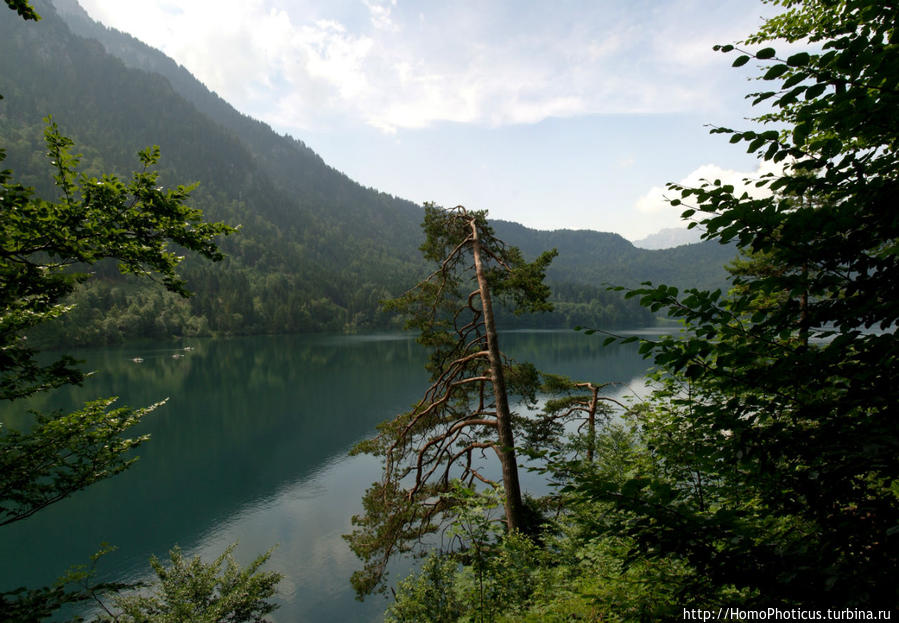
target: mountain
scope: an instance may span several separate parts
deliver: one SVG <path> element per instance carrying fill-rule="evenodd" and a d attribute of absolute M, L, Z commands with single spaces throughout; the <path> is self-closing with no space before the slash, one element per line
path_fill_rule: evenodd
<path fill-rule="evenodd" d="M 634 246 L 642 249 L 655 250 L 671 248 L 683 245 L 690 244 L 699 243 L 702 231 L 697 228 L 692 229 L 680 228 L 666 228 L 639 240 L 633 241 Z"/>
<path fill-rule="evenodd" d="M 0 77 L 0 143 L 9 154 L 2 166 L 15 170 L 17 179 L 49 197 L 55 192 L 42 145 L 43 117 L 50 114 L 82 153 L 82 170 L 90 176 L 112 171 L 122 176 L 137 167 L 136 151 L 151 144 L 161 146 L 161 173 L 164 184 L 200 182 L 191 199 L 209 218 L 242 225 L 241 232 L 221 244 L 229 259 L 216 266 L 188 259 L 183 270 L 196 295 L 186 302 L 123 280 L 111 266 L 97 266 L 97 277 L 76 295 L 77 306 L 56 333 L 79 342 L 114 341 L 136 335 L 155 337 L 175 334 L 248 333 L 386 328 L 391 319 L 378 311 L 378 301 L 402 293 L 427 271 L 419 254 L 421 206 L 359 184 L 328 165 L 301 141 L 275 133 L 265 124 L 238 112 L 168 57 L 128 35 L 93 22 L 74 0 L 36 1 L 41 22 L 24 23 L 9 12 L 0 12 Z M 659 251 L 639 250 L 617 234 L 586 231 L 535 231 L 513 223 L 495 222 L 498 235 L 530 257 L 555 246 L 560 252 L 548 274 L 561 313 L 539 322 L 561 327 L 577 316 L 579 324 L 617 324 L 651 320 L 645 311 L 603 288 L 605 283 L 636 284 L 647 279 L 679 285 L 711 286 L 725 283 L 722 266 L 735 254 L 732 248 L 709 244 Z"/>
<path fill-rule="evenodd" d="M 646 281 L 671 284 L 681 288 L 690 287 L 713 288 L 726 286 L 724 266 L 734 258 L 736 251 L 732 246 L 709 243 L 702 243 L 661 250 L 646 250 L 638 248 L 618 234 L 588 230 L 566 230 L 546 231 L 529 229 L 517 223 L 494 221 L 494 227 L 499 237 L 521 248 L 526 256 L 533 257 L 543 250 L 556 247 L 560 254 L 547 271 L 550 282 L 595 285 L 611 284 L 634 286 Z"/>

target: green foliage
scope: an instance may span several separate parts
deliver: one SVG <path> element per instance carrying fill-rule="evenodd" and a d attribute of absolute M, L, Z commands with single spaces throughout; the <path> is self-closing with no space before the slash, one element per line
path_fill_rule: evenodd
<path fill-rule="evenodd" d="M 176 336 L 193 337 L 210 335 L 212 330 L 205 316 L 192 313 L 194 298 L 185 299 L 172 292 L 156 288 L 148 288 L 136 278 L 121 282 L 111 280 L 99 275 L 80 285 L 66 300 L 67 312 L 53 321 L 36 327 L 28 333 L 28 341 L 33 347 L 63 344 L 75 346 L 119 344 L 128 336 L 140 335 L 165 341 Z"/>
<path fill-rule="evenodd" d="M 271 551 L 259 556 L 244 569 L 232 557 L 233 544 L 211 563 L 205 563 L 198 557 L 186 560 L 178 547 L 170 551 L 168 566 L 154 557 L 149 561 L 159 581 L 149 594 L 142 593 L 115 597 L 113 601 L 116 613 L 98 617 L 98 623 L 180 623 L 189 621 L 193 623 L 264 623 L 266 616 L 278 607 L 269 601 L 274 595 L 281 575 L 275 572 L 262 572 L 261 567 L 270 557 Z"/>
<path fill-rule="evenodd" d="M 899 343 L 897 339 L 899 264 L 896 251 L 899 223 L 890 207 L 899 191 L 896 107 L 899 103 L 899 50 L 896 46 L 897 8 L 879 1 L 835 2 L 786 0 L 783 13 L 767 22 L 748 44 L 809 41 L 820 47 L 779 59 L 775 47 L 745 52 L 733 64 L 739 66 L 754 58 L 763 62 L 761 81 L 779 83 L 774 90 L 751 94 L 754 103 L 768 102 L 772 110 L 757 118 L 784 130 L 739 131 L 717 128 L 767 161 L 784 164 L 783 174 L 765 176 L 756 183 L 773 191 L 768 198 L 754 199 L 715 180 L 692 189 L 674 185 L 686 217 L 700 218 L 709 239 L 737 242 L 750 258 L 733 266 L 733 287 L 728 294 L 651 285 L 628 292 L 646 306 L 684 320 L 684 337 L 644 343 L 641 348 L 661 370 L 655 395 L 640 416 L 641 437 L 652 459 L 652 469 L 621 484 L 585 474 L 576 489 L 582 496 L 610 504 L 621 521 L 604 532 L 633 540 L 630 556 L 649 562 L 672 558 L 694 569 L 698 580 L 689 586 L 690 603 L 813 606 L 825 598 L 833 606 L 898 606 L 895 578 L 899 567 L 899 505 L 892 489 L 899 478 L 895 408 L 899 401 Z"/>
<path fill-rule="evenodd" d="M 438 264 L 438 269 L 401 297 L 385 303 L 385 309 L 405 315 L 407 329 L 419 331 L 419 343 L 432 349 L 431 371 L 439 370 L 444 363 L 453 357 L 465 357 L 467 349 L 483 346 L 485 336 L 473 333 L 476 343 L 459 342 L 457 331 L 480 330 L 482 310 L 472 306 L 469 294 L 478 287 L 471 265 L 471 229 L 473 220 L 489 265 L 485 271 L 491 293 L 509 303 L 515 313 L 550 311 L 552 306 L 548 301 L 550 290 L 543 282 L 546 268 L 555 256 L 555 252 L 544 252 L 534 262 L 526 263 L 519 250 L 496 238 L 484 211 L 457 213 L 458 209 L 446 210 L 427 203 L 422 228 L 427 238 L 420 248 L 424 257 Z M 470 320 L 466 313 L 472 316 L 470 327 L 465 323 Z"/>
<path fill-rule="evenodd" d="M 120 272 L 159 280 L 168 291 L 186 297 L 185 283 L 176 271 L 183 258 L 174 250 L 188 250 L 212 260 L 223 259 L 214 239 L 235 230 L 223 224 L 203 222 L 201 211 L 184 204 L 191 190 L 182 186 L 167 190 L 158 185 L 159 174 L 151 169 L 159 160 L 158 146 L 138 152 L 143 168 L 126 184 L 114 176 L 90 177 L 76 172 L 80 158 L 69 151 L 73 144 L 48 117 L 45 137 L 59 199 L 52 202 L 35 197 L 34 189 L 12 181 L 11 170 L 0 172 L 0 399 L 15 400 L 83 379 L 69 356 L 47 365 L 38 362 L 36 350 L 26 345 L 26 333 L 70 311 L 62 301 L 90 276 L 77 270 L 110 258 L 118 262 Z M 100 595 L 134 587 L 122 583 L 93 583 L 94 566 L 108 548 L 92 557 L 92 565 L 71 571 L 53 586 L 35 589 L 20 588 L 0 593 L 0 617 L 5 621 L 37 621 L 51 616 L 63 605 L 93 599 L 110 615 L 97 621 L 157 621 L 258 622 L 276 607 L 267 601 L 281 576 L 257 571 L 269 556 L 264 554 L 243 571 L 231 557 L 231 548 L 209 566 L 196 559 L 186 564 L 177 548 L 171 552 L 172 567 L 167 569 L 155 559 L 151 563 L 161 582 L 156 594 L 115 598 L 123 612 L 114 615 L 101 601 Z M 0 526 L 19 521 L 87 486 L 121 472 L 137 459 L 129 452 L 149 437 L 125 437 L 140 419 L 162 403 L 138 410 L 124 408 L 108 410 L 115 398 L 92 401 L 74 413 L 33 414 L 35 422 L 27 433 L 0 427 Z M 40 19 L 28 2 L 7 0 L 7 5 L 26 19 Z M 0 148 L 0 162 L 7 154 Z"/>
<path fill-rule="evenodd" d="M 152 169 L 160 157 L 156 147 L 138 153 L 143 168 L 126 183 L 113 176 L 91 177 L 77 172 L 80 157 L 71 153 L 72 142 L 48 118 L 45 139 L 59 197 L 55 202 L 36 197 L 34 189 L 13 181 L 11 170 L 0 170 L 0 399 L 15 400 L 83 379 L 70 356 L 48 364 L 40 363 L 37 351 L 27 343 L 26 334 L 70 310 L 63 300 L 91 276 L 83 270 L 107 258 L 118 262 L 119 271 L 160 281 L 168 291 L 185 297 L 188 293 L 177 269 L 182 259 L 178 252 L 191 251 L 214 261 L 222 258 L 214 239 L 234 230 L 222 224 L 203 222 L 200 211 L 185 204 L 191 189 L 180 186 L 167 190 L 159 185 L 159 173 Z M 110 408 L 114 398 L 93 401 L 73 413 L 33 414 L 34 423 L 27 432 L 0 428 L 0 526 L 23 520 L 58 500 L 127 468 L 136 458 L 130 452 L 148 437 L 126 435 L 157 404 L 145 409 Z M 0 594 L 0 615 L 5 620 L 39 620 L 51 615 L 63 605 L 97 598 L 98 593 L 126 588 L 121 584 L 91 584 L 92 569 L 72 572 L 52 587 L 33 589 L 20 588 Z M 255 576 L 260 560 L 243 573 L 230 561 L 215 595 L 197 593 L 219 612 L 213 620 L 259 620 L 257 616 L 272 609 L 261 600 L 269 596 L 276 576 Z M 6 2 L 28 20 L 37 18 L 27 3 Z M 176 582 L 202 578 L 180 570 Z M 224 557 L 211 568 L 213 575 Z M 189 569 L 199 572 L 199 561 Z"/>
<path fill-rule="evenodd" d="M 40 16 L 36 13 L 28 0 L 4 0 L 9 8 L 17 12 L 19 16 L 26 20 L 39 20 Z"/>
<path fill-rule="evenodd" d="M 345 537 L 365 567 L 351 579 L 360 596 L 380 586 L 390 556 L 412 550 L 428 534 L 453 517 L 460 500 L 452 494 L 456 478 L 470 488 L 476 480 L 496 486 L 485 473 L 486 452 L 496 455 L 502 470 L 507 528 L 519 528 L 523 516 L 508 395 L 511 391 L 533 398 L 538 376 L 534 367 L 505 361 L 499 349 L 491 301 L 494 294 L 511 302 L 516 308 L 536 311 L 548 308 L 549 289 L 543 284 L 543 272 L 555 253 L 545 253 L 532 263 L 525 262 L 520 252 L 495 238 L 483 212 L 470 212 L 459 206 L 449 211 L 428 204 L 422 226 L 427 238 L 421 249 L 425 257 L 438 265 L 432 274 L 400 298 L 387 302 L 387 308 L 405 314 L 408 327 L 418 330 L 418 342 L 431 350 L 428 363 L 432 384 L 412 410 L 380 425 L 377 437 L 358 444 L 352 452 L 384 457 L 383 479 L 373 484 L 363 496 L 364 514 L 353 517 L 354 532 Z"/>
<path fill-rule="evenodd" d="M 594 620 L 631 621 L 681 619 L 683 607 L 898 607 L 896 577 L 899 570 L 899 444 L 895 420 L 899 386 L 897 328 L 899 269 L 899 224 L 891 207 L 899 193 L 896 108 L 899 103 L 899 56 L 896 7 L 876 0 L 845 2 L 783 0 L 784 13 L 767 21 L 746 43 L 763 46 L 755 52 L 721 45 L 722 53 L 738 52 L 735 67 L 757 60 L 762 64 L 760 80 L 776 88 L 748 96 L 771 107 L 757 120 L 780 128 L 742 131 L 716 128 L 764 159 L 785 165 L 782 174 L 768 174 L 756 183 L 773 193 L 757 200 L 713 179 L 694 189 L 673 185 L 686 217 L 699 217 L 708 239 L 737 243 L 748 257 L 733 264 L 730 292 L 648 284 L 627 293 L 651 310 L 683 320 L 683 336 L 642 342 L 640 349 L 658 366 L 651 399 L 631 410 L 632 428 L 608 427 L 596 437 L 596 460 L 585 463 L 554 452 L 547 466 L 562 486 L 559 521 L 544 539 L 553 564 L 530 563 L 532 593 L 516 601 L 506 620 Z M 814 48 L 779 57 L 774 39 L 814 44 Z M 574 402 L 565 396 L 549 402 L 550 409 L 567 409 Z M 470 604 L 460 621 L 478 610 Z"/>
<path fill-rule="evenodd" d="M 183 295 L 187 293 L 175 270 L 182 259 L 167 247 L 172 243 L 215 260 L 221 258 L 213 239 L 232 230 L 224 225 L 203 223 L 199 211 L 184 205 L 188 190 L 182 187 L 164 192 L 157 184 L 157 173 L 149 169 L 159 159 L 158 149 L 146 150 L 139 155 L 144 168 L 127 185 L 111 175 L 98 179 L 76 174 L 78 158 L 70 153 L 71 143 L 49 119 L 45 138 L 61 199 L 55 203 L 36 198 L 33 190 L 13 181 L 10 170 L 0 171 L 0 375 L 0 399 L 15 400 L 84 378 L 70 356 L 45 365 L 39 362 L 37 350 L 28 344 L 27 333 L 71 310 L 62 300 L 90 275 L 74 270 L 113 257 L 124 272 L 158 277 L 169 290 Z M 0 426 L 0 526 L 19 521 L 93 483 L 123 471 L 136 459 L 130 452 L 148 437 L 126 435 L 139 420 L 159 405 L 141 409 L 109 409 L 115 398 L 93 401 L 73 413 L 33 414 L 35 422 L 27 433 Z M 3 610 L 50 612 L 76 597 L 60 586 L 47 589 L 19 590 L 3 595 Z"/>
<path fill-rule="evenodd" d="M 451 539 L 457 541 L 467 563 L 474 577 L 467 601 L 473 604 L 478 619 L 491 618 L 492 611 L 491 602 L 492 584 L 490 576 L 493 559 L 492 553 L 504 530 L 494 512 L 502 502 L 503 492 L 497 488 L 488 488 L 480 492 L 463 486 L 454 480 L 450 496 L 453 500 L 455 516 L 447 532 Z"/>
<path fill-rule="evenodd" d="M 92 555 L 90 564 L 73 567 L 50 587 L 31 589 L 21 587 L 13 591 L 0 593 L 0 620 L 16 623 L 30 623 L 50 618 L 62 606 L 92 601 L 99 602 L 100 596 L 126 590 L 138 588 L 140 585 L 114 582 L 97 583 L 94 579 L 98 561 L 104 556 L 112 552 L 115 548 L 104 545 L 99 551 Z M 79 617 L 72 621 L 77 623 L 83 620 Z"/>
<path fill-rule="evenodd" d="M 454 517 L 446 531 L 449 541 L 449 551 L 430 554 L 419 571 L 414 572 L 399 584 L 394 602 L 386 613 L 385 621 L 495 621 L 507 613 L 520 611 L 532 591 L 532 573 L 537 564 L 538 549 L 530 539 L 516 532 L 506 534 L 497 510 L 503 503 L 503 491 L 491 488 L 477 491 L 454 481 L 449 496 L 453 499 Z"/>
<path fill-rule="evenodd" d="M 90 564 L 73 567 L 51 587 L 36 589 L 21 589 L 0 595 L 0 615 L 3 621 L 28 623 L 47 619 L 63 604 L 92 604 L 98 611 L 89 621 L 97 623 L 266 623 L 265 616 L 279 607 L 270 601 L 281 578 L 279 573 L 261 571 L 261 566 L 269 559 L 271 552 L 265 552 L 244 568 L 239 565 L 231 555 L 236 545 L 231 545 L 211 563 L 204 563 L 198 556 L 187 561 L 177 546 L 169 552 L 169 565 L 163 564 L 154 556 L 150 562 L 157 579 L 153 584 L 107 582 L 99 583 L 95 580 L 98 562 L 116 548 L 106 546 L 91 557 Z M 72 619 L 73 623 L 85 620 L 80 616 Z"/>
<path fill-rule="evenodd" d="M 396 598 L 385 614 L 385 623 L 451 623 L 457 621 L 465 611 L 465 604 L 456 593 L 455 582 L 455 574 L 459 564 L 451 558 L 432 553 L 422 565 L 419 571 L 402 580 L 397 587 Z"/>
<path fill-rule="evenodd" d="M 0 431 L 0 526 L 24 519 L 47 506 L 98 481 L 119 473 L 131 465 L 137 459 L 128 452 L 148 439 L 146 435 L 130 438 L 125 436 L 141 418 L 163 403 L 158 403 L 147 408 L 134 410 L 124 408 L 109 410 L 114 398 L 89 402 L 85 407 L 72 413 L 37 414 L 35 425 L 27 434 L 4 428 Z"/>
<path fill-rule="evenodd" d="M 55 124 L 48 123 L 46 138 L 61 197 L 56 203 L 37 199 L 33 190 L 11 181 L 11 171 L 1 171 L 0 268 L 2 314 L 0 320 L 2 399 L 13 400 L 82 379 L 69 357 L 45 366 L 38 363 L 38 352 L 27 344 L 25 334 L 70 310 L 61 300 L 90 275 L 72 270 L 114 258 L 123 272 L 159 279 L 169 292 L 186 297 L 184 282 L 176 271 L 182 258 L 168 247 L 172 244 L 214 260 L 222 258 L 213 240 L 233 228 L 202 222 L 200 211 L 185 205 L 189 189 L 181 187 L 166 191 L 157 186 L 157 173 L 148 169 L 158 161 L 158 149 L 144 150 L 139 156 L 144 167 L 127 185 L 111 175 L 97 179 L 75 174 L 78 157 L 70 155 L 71 140 L 61 136 Z M 161 403 L 143 409 L 111 408 L 114 398 L 93 401 L 73 413 L 33 414 L 34 424 L 25 432 L 0 427 L 0 526 L 19 521 L 87 486 L 125 470 L 137 459 L 131 451 L 149 437 L 127 435 L 139 421 Z M 152 561 L 161 584 L 155 593 L 114 598 L 121 612 L 99 620 L 122 621 L 259 621 L 276 606 L 267 601 L 279 579 L 278 574 L 257 572 L 269 555 L 262 556 L 243 571 L 232 559 L 229 550 L 208 566 L 196 559 L 186 563 L 177 549 L 171 553 L 171 569 Z M 0 592 L 0 618 L 11 621 L 36 621 L 50 616 L 63 605 L 99 599 L 131 586 L 115 583 L 94 583 L 93 568 L 72 571 L 51 587 Z"/>
<path fill-rule="evenodd" d="M 545 456 L 547 451 L 562 452 L 573 451 L 576 456 L 582 453 L 588 463 L 594 459 L 597 428 L 609 421 L 615 407 L 626 409 L 625 405 L 616 399 L 602 394 L 608 383 L 599 385 L 589 382 L 576 382 L 564 376 L 543 372 L 539 390 L 544 399 L 541 413 L 535 417 L 519 418 L 518 423 L 525 433 L 525 448 L 537 457 Z M 567 425 L 578 423 L 576 433 L 565 441 L 564 435 Z"/>
<path fill-rule="evenodd" d="M 158 173 L 150 169 L 159 159 L 159 148 L 146 149 L 138 154 L 143 167 L 127 185 L 114 176 L 92 178 L 76 173 L 79 157 L 71 153 L 72 141 L 60 134 L 56 125 L 49 118 L 45 136 L 55 182 L 62 198 L 55 203 L 34 197 L 34 190 L 12 181 L 10 170 L 0 171 L 0 207 L 4 216 L 0 222 L 0 352 L 0 398 L 10 400 L 81 379 L 67 357 L 49 365 L 37 364 L 35 350 L 27 345 L 25 335 L 34 328 L 63 314 L 69 308 L 62 302 L 88 275 L 69 268 L 93 264 L 105 258 L 115 258 L 122 273 L 158 278 L 168 290 L 186 296 L 185 284 L 175 271 L 182 259 L 170 244 L 218 261 L 222 257 L 213 240 L 234 230 L 228 226 L 203 222 L 200 211 L 185 204 L 190 189 L 182 186 L 167 190 L 158 185 Z"/>
<path fill-rule="evenodd" d="M 422 568 L 398 584 L 395 602 L 389 607 L 386 620 L 406 621 L 418 616 L 423 620 L 448 621 L 655 621 L 682 617 L 684 591 L 698 579 L 689 567 L 672 558 L 652 561 L 629 556 L 632 541 L 603 533 L 622 518 L 611 505 L 561 491 L 548 502 L 563 510 L 545 524 L 539 541 L 517 533 L 504 534 L 492 527 L 490 512 L 497 502 L 470 492 L 458 508 L 459 518 L 449 530 L 463 537 L 463 547 L 431 556 Z M 645 472 L 652 466 L 634 428 L 608 423 L 596 434 L 597 459 L 588 465 L 560 454 L 553 458 L 609 480 L 623 483 Z M 448 607 L 441 613 L 427 610 L 430 602 L 439 591 Z M 559 475 L 569 471 L 556 464 Z"/>
<path fill-rule="evenodd" d="M 170 243 L 214 260 L 222 258 L 213 240 L 233 228 L 202 222 L 200 211 L 185 205 L 189 189 L 181 187 L 166 191 L 157 186 L 157 173 L 148 169 L 158 161 L 158 149 L 144 150 L 139 156 L 144 167 L 127 185 L 111 175 L 97 179 L 75 174 L 78 158 L 70 154 L 71 141 L 60 135 L 56 125 L 48 122 L 46 138 L 62 199 L 54 203 L 36 198 L 33 190 L 11 181 L 11 171 L 1 171 L 3 217 L 0 221 L 0 271 L 2 314 L 0 319 L 2 399 L 13 400 L 82 379 L 69 357 L 45 366 L 38 363 L 38 352 L 28 345 L 24 334 L 70 311 L 60 300 L 90 275 L 72 271 L 112 257 L 123 272 L 159 279 L 169 292 L 183 296 L 188 293 L 176 271 L 182 258 L 169 248 Z M 33 414 L 34 422 L 27 433 L 0 427 L 0 526 L 20 521 L 75 492 L 127 469 L 137 458 L 130 452 L 149 437 L 127 436 L 139 420 L 162 403 L 141 409 L 110 409 L 115 398 L 92 401 L 73 413 Z M 229 549 L 209 566 L 196 559 L 186 563 L 177 549 L 172 552 L 170 570 L 152 560 L 161 584 L 155 593 L 113 598 L 121 612 L 99 621 L 259 621 L 276 606 L 267 601 L 279 579 L 278 574 L 257 572 L 269 555 L 262 556 L 244 570 L 232 560 Z M 99 599 L 131 586 L 117 583 L 94 583 L 93 567 L 71 572 L 51 587 L 0 592 L 0 616 L 7 621 L 36 621 L 50 616 L 63 605 Z"/>

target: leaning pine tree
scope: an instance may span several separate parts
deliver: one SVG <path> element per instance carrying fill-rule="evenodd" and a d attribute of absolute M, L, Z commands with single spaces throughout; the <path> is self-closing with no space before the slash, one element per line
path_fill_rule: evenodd
<path fill-rule="evenodd" d="M 428 204 L 423 225 L 427 239 L 421 248 L 425 258 L 438 263 L 435 271 L 405 295 L 388 303 L 388 308 L 408 315 L 407 327 L 419 331 L 418 341 L 430 350 L 431 385 L 413 409 L 379 425 L 379 435 L 358 445 L 353 451 L 384 457 L 382 480 L 373 484 L 363 497 L 364 515 L 353 517 L 354 531 L 347 538 L 354 552 L 364 561 L 364 568 L 353 575 L 353 584 L 359 594 L 367 594 L 381 584 L 390 555 L 410 551 L 423 536 L 437 529 L 452 513 L 452 482 L 458 480 L 471 487 L 475 480 L 493 486 L 498 485 L 483 471 L 490 453 L 497 457 L 502 477 L 506 526 L 509 531 L 522 529 L 523 509 L 518 473 L 508 388 L 527 378 L 536 385 L 537 374 L 531 365 L 512 366 L 499 351 L 492 300 L 495 296 L 512 304 L 517 312 L 550 310 L 549 289 L 543 282 L 545 269 L 556 253 L 548 251 L 531 263 L 525 262 L 518 248 L 509 247 L 495 237 L 483 211 L 469 211 L 460 206 L 447 210 Z"/>

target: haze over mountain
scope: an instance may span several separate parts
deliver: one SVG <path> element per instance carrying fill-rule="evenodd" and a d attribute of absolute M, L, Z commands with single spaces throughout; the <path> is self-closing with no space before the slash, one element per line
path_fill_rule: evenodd
<path fill-rule="evenodd" d="M 98 267 L 98 277 L 76 296 L 78 306 L 62 326 L 69 339 L 82 342 L 111 341 L 131 336 L 367 329 L 388 326 L 390 319 L 378 311 L 378 301 L 402 293 L 428 270 L 419 255 L 421 208 L 413 203 L 358 184 L 330 166 L 298 139 L 276 134 L 267 125 L 239 113 L 166 56 L 125 34 L 94 23 L 74 0 L 53 0 L 60 13 L 46 0 L 34 3 L 44 20 L 24 25 L 12 14 L 0 16 L 0 93 L 0 144 L 9 152 L 3 167 L 15 170 L 17 180 L 36 187 L 42 196 L 55 193 L 42 143 L 43 117 L 50 114 L 83 154 L 82 169 L 90 176 L 113 171 L 123 176 L 137 166 L 136 151 L 151 144 L 162 147 L 161 174 L 165 184 L 200 182 L 191 199 L 211 219 L 242 225 L 241 232 L 222 242 L 229 259 L 215 267 L 188 260 L 183 268 L 195 295 L 188 303 L 125 282 L 112 267 Z M 732 248 L 710 243 L 657 251 L 639 249 L 617 234 L 572 230 L 536 231 L 514 223 L 495 222 L 496 234 L 531 257 L 554 246 L 560 252 L 547 274 L 557 300 L 557 314 L 539 320 L 541 326 L 616 325 L 651 321 L 645 310 L 604 289 L 606 283 L 633 285 L 649 279 L 681 286 L 715 286 L 724 283 L 723 265 L 735 255 Z"/>
<path fill-rule="evenodd" d="M 680 228 L 664 228 L 644 238 L 632 241 L 633 245 L 638 248 L 654 250 L 671 248 L 683 245 L 699 243 L 702 231 L 697 228 L 692 229 Z"/>

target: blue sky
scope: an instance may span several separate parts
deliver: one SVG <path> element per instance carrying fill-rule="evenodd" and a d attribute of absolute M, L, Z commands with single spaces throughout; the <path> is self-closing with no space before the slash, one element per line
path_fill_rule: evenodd
<path fill-rule="evenodd" d="M 742 95 L 752 89 L 752 67 L 730 69 L 730 58 L 710 50 L 713 44 L 738 41 L 753 31 L 772 8 L 754 0 L 437 1 L 433 0 L 140 0 L 78 0 L 95 20 L 129 33 L 171 56 L 236 108 L 304 141 L 330 164 L 365 185 L 408 199 L 489 210 L 491 217 L 512 220 L 540 229 L 591 229 L 613 231 L 633 240 L 679 223 L 678 211 L 663 202 L 664 183 L 719 176 L 732 182 L 757 174 L 757 161 L 719 136 L 708 136 L 707 123 L 743 128 L 752 112 Z"/>

